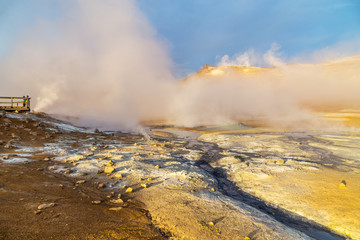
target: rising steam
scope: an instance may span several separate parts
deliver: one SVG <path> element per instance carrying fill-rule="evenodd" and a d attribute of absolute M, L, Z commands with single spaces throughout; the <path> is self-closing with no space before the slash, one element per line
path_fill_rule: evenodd
<path fill-rule="evenodd" d="M 311 111 L 303 108 L 331 106 L 348 107 L 359 107 L 360 101 L 359 57 L 349 58 L 340 61 L 321 64 L 285 64 L 279 52 L 280 46 L 274 43 L 265 54 L 259 54 L 252 50 L 230 57 L 226 55 L 222 57 L 217 67 L 208 67 L 186 80 L 176 83 L 172 74 L 173 66 L 163 42 L 159 41 L 154 30 L 132 0 L 97 0 L 88 1 L 84 0 L 64 1 L 32 1 L 31 7 L 37 16 L 28 16 L 29 21 L 8 49 L 7 53 L 0 57 L 0 74 L 1 84 L 0 95 L 19 96 L 31 94 L 36 111 L 80 117 L 83 123 L 96 127 L 127 128 L 135 128 L 140 120 L 166 120 L 180 125 L 193 126 L 203 124 L 223 123 L 235 119 L 262 118 L 275 124 L 313 120 Z M 53 17 L 42 13 L 50 9 L 55 2 L 59 6 Z M 8 11 L 16 12 L 18 10 L 15 6 Z M 261 66 L 266 68 L 255 68 L 250 66 Z"/>
<path fill-rule="evenodd" d="M 94 1 L 78 0 L 74 1 L 52 1 L 60 6 L 60 10 L 52 17 L 42 15 L 32 20 L 31 24 L 21 33 L 7 55 L 1 59 L 0 75 L 2 84 L 0 95 L 20 95 L 27 94 L 33 96 L 35 110 L 80 117 L 89 124 L 99 126 L 131 127 L 135 126 L 140 118 L 151 117 L 162 114 L 167 93 L 173 80 L 171 72 L 172 63 L 160 42 L 156 38 L 156 33 L 138 9 L 134 1 L 118 1 L 114 0 Z M 31 7 L 37 15 L 45 10 L 54 10 L 50 3 L 45 1 L 34 1 Z M 18 9 L 14 7 L 13 12 Z"/>

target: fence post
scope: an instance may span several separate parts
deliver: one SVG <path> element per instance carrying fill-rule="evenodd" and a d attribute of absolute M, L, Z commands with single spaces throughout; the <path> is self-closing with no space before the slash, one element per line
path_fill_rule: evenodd
<path fill-rule="evenodd" d="M 13 106 L 13 97 L 11 97 L 11 109 Z"/>

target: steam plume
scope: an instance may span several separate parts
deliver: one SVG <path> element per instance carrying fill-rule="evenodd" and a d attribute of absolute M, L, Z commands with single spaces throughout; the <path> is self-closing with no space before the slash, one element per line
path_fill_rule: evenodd
<path fill-rule="evenodd" d="M 0 75 L 2 84 L 0 95 L 20 95 L 27 94 L 33 96 L 35 110 L 74 116 L 80 116 L 91 125 L 129 127 L 135 126 L 140 118 L 144 118 L 160 114 L 164 111 L 164 99 L 168 88 L 173 79 L 171 73 L 172 63 L 162 45 L 157 39 L 155 32 L 138 9 L 134 1 L 129 0 L 119 1 L 114 0 L 94 1 L 77 0 L 75 1 L 58 1 L 52 2 L 60 5 L 62 10 L 56 11 L 57 17 L 44 16 L 43 11 L 53 9 L 47 1 L 33 1 L 33 9 L 40 16 L 37 20 L 33 20 L 27 30 L 21 32 L 18 38 L 7 55 L 1 59 Z M 13 11 L 18 10 L 15 6 Z"/>

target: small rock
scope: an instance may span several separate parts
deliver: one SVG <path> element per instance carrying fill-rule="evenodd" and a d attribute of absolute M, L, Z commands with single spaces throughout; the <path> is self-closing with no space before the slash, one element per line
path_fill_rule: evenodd
<path fill-rule="evenodd" d="M 73 172 L 73 170 L 71 169 L 66 169 L 65 172 L 67 174 L 69 174 Z"/>
<path fill-rule="evenodd" d="M 60 189 L 61 188 L 64 188 L 64 185 L 63 184 L 59 184 Z"/>
<path fill-rule="evenodd" d="M 87 156 L 93 156 L 94 154 L 94 152 L 88 152 L 84 154 Z"/>
<path fill-rule="evenodd" d="M 110 211 L 118 211 L 122 209 L 122 207 L 116 207 L 112 208 L 109 208 Z"/>
<path fill-rule="evenodd" d="M 211 222 L 206 223 L 210 226 L 214 226 L 214 224 L 215 223 Z"/>
<path fill-rule="evenodd" d="M 106 174 L 110 174 L 115 171 L 115 168 L 111 166 L 106 166 L 104 170 L 104 171 Z"/>
<path fill-rule="evenodd" d="M 117 197 L 119 200 L 121 198 L 121 194 L 118 194 Z"/>
<path fill-rule="evenodd" d="M 33 214 L 39 214 L 43 212 L 41 210 L 37 210 L 33 212 L 35 213 Z"/>
<path fill-rule="evenodd" d="M 246 237 L 245 235 L 244 240 L 251 240 L 251 238 L 247 236 Z"/>
<path fill-rule="evenodd" d="M 6 149 L 9 149 L 16 148 L 16 146 L 8 142 L 8 143 L 4 145 L 5 150 Z"/>
<path fill-rule="evenodd" d="M 48 203 L 50 204 L 42 204 L 38 206 L 38 210 L 42 210 L 48 208 L 53 207 L 57 204 L 53 203 Z"/>
<path fill-rule="evenodd" d="M 79 180 L 75 183 L 80 184 L 82 184 L 86 182 L 85 180 Z"/>
<path fill-rule="evenodd" d="M 133 191 L 134 190 L 130 187 L 126 189 L 125 193 L 132 193 Z"/>
<path fill-rule="evenodd" d="M 284 164 L 285 162 L 285 160 L 283 159 L 277 159 L 273 162 L 276 164 Z"/>
<path fill-rule="evenodd" d="M 4 155 L 3 158 L 5 160 L 9 158 L 9 156 L 8 155 Z"/>
<path fill-rule="evenodd" d="M 216 191 L 215 188 L 211 188 L 211 192 L 215 192 Z"/>
<path fill-rule="evenodd" d="M 51 160 L 50 159 L 49 157 L 46 157 L 42 160 L 47 161 Z"/>
<path fill-rule="evenodd" d="M 90 203 L 95 204 L 98 205 L 96 204 L 101 204 L 101 200 L 95 200 Z"/>
<path fill-rule="evenodd" d="M 158 169 L 162 167 L 160 165 L 156 165 L 155 168 L 159 168 Z"/>
<path fill-rule="evenodd" d="M 109 201 L 112 203 L 119 204 L 123 203 L 123 200 L 121 199 L 114 199 Z"/>
<path fill-rule="evenodd" d="M 149 182 L 153 180 L 151 177 L 146 179 L 148 180 L 146 181 L 150 181 Z"/>
<path fill-rule="evenodd" d="M 121 179 L 123 178 L 122 174 L 120 172 L 116 172 L 114 175 L 116 178 Z"/>
<path fill-rule="evenodd" d="M 105 184 L 101 183 L 99 185 L 98 183 L 98 188 L 104 188 L 105 186 Z"/>
<path fill-rule="evenodd" d="M 11 133 L 12 138 L 21 138 L 14 133 Z"/>
<path fill-rule="evenodd" d="M 127 185 L 123 185 L 122 188 L 123 189 L 127 188 Z"/>
<path fill-rule="evenodd" d="M 141 184 L 142 189 L 143 188 L 147 188 L 147 184 Z"/>
<path fill-rule="evenodd" d="M 195 193 L 195 190 L 192 190 L 189 192 L 194 193 Z"/>
<path fill-rule="evenodd" d="M 345 180 L 342 180 L 338 187 L 341 189 L 345 189 L 347 184 Z"/>

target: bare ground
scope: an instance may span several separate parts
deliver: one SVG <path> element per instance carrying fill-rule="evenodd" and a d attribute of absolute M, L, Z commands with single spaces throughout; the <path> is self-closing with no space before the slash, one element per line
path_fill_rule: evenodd
<path fill-rule="evenodd" d="M 153 226 L 149 214 L 143 208 L 142 203 L 132 200 L 125 196 L 123 197 L 124 203 L 121 210 L 116 211 L 108 210 L 116 206 L 110 203 L 108 197 L 112 195 L 106 188 L 99 189 L 98 183 L 94 180 L 83 183 L 77 183 L 77 179 L 71 178 L 50 171 L 46 168 L 57 163 L 50 161 L 43 161 L 45 156 L 38 156 L 38 160 L 13 164 L 0 162 L 0 239 L 167 239 L 162 232 Z M 46 142 L 59 141 L 59 136 L 64 137 L 65 133 L 60 131 L 52 132 L 44 125 L 30 119 L 26 120 L 3 117 L 0 120 L 0 153 L 11 153 L 11 149 L 18 144 L 32 146 L 41 146 Z M 53 204 L 49 207 L 41 210 L 37 208 L 42 204 Z M 101 204 L 94 204 L 93 201 L 101 201 Z M 7 145 L 10 141 L 11 146 Z"/>

